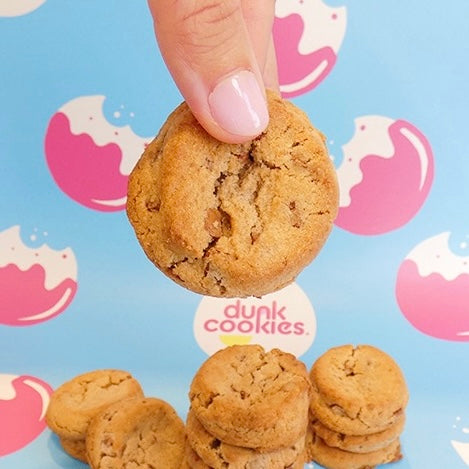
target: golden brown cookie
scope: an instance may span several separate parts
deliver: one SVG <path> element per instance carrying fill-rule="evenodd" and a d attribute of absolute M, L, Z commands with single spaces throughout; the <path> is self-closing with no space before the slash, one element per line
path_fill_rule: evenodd
<path fill-rule="evenodd" d="M 204 362 L 194 377 L 190 389 L 189 396 L 193 413 L 207 431 L 220 440 L 230 445 L 241 446 L 263 451 L 270 451 L 293 445 L 305 434 L 308 423 L 308 408 L 310 396 L 310 384 L 305 366 L 291 354 L 276 349 L 266 352 L 260 345 L 235 345 L 218 351 Z"/>
<path fill-rule="evenodd" d="M 108 369 L 92 371 L 78 376 L 63 384 L 55 390 L 51 397 L 46 416 L 46 422 L 50 429 L 60 437 L 66 439 L 84 440 L 90 420 L 105 407 L 112 403 L 126 398 L 143 396 L 143 392 L 139 383 L 131 374 L 125 371 Z"/>
<path fill-rule="evenodd" d="M 366 435 L 382 431 L 393 425 L 401 418 L 408 400 L 408 391 L 403 374 L 396 362 L 386 353 L 374 347 L 367 345 L 362 345 L 355 347 L 350 344 L 330 349 L 319 358 L 313 365 L 310 373 L 313 389 L 310 408 L 311 414 L 329 428 L 337 432 L 349 435 Z"/>
<path fill-rule="evenodd" d="M 351 452 L 362 453 L 371 452 L 387 446 L 393 441 L 400 436 L 403 430 L 405 422 L 405 415 L 401 414 L 400 418 L 396 422 L 386 429 L 377 433 L 365 435 L 348 435 L 331 430 L 324 425 L 318 420 L 311 422 L 311 426 L 316 435 L 320 437 L 328 446 L 335 447 Z"/>
<path fill-rule="evenodd" d="M 182 464 L 185 445 L 185 432 L 184 423 L 169 404 L 159 399 L 153 398 L 132 398 L 113 404 L 94 418 L 90 423 L 86 440 L 87 459 L 92 469 L 121 469 L 125 467 L 152 467 L 160 469 L 176 469 Z"/>
<path fill-rule="evenodd" d="M 192 469 L 213 469 L 209 465 L 205 463 L 202 459 L 191 446 L 187 442 L 185 450 L 184 458 L 188 467 Z"/>
<path fill-rule="evenodd" d="M 395 440 L 385 447 L 375 451 L 367 453 L 355 453 L 346 451 L 336 448 L 327 446 L 324 441 L 311 431 L 309 431 L 306 440 L 306 449 L 307 461 L 313 461 L 328 469 L 371 469 L 378 465 L 399 461 L 402 457 L 399 439 Z"/>
<path fill-rule="evenodd" d="M 187 444 L 185 456 L 182 464 L 180 469 L 215 469 L 207 464 L 206 464 L 200 456 Z M 305 464 L 304 455 L 304 451 L 303 454 L 298 456 L 297 460 L 294 461 L 291 465 L 285 466 L 274 466 L 258 465 L 259 460 L 256 460 L 252 463 L 248 462 L 242 469 L 253 469 L 272 468 L 281 467 L 281 469 L 303 469 Z M 226 466 L 222 466 L 226 469 L 232 469 L 232 467 L 236 467 L 231 465 Z"/>
<path fill-rule="evenodd" d="M 169 117 L 156 138 L 147 148 L 129 177 L 127 213 L 141 246 L 148 257 L 160 270 L 182 286 L 200 294 L 223 297 L 260 296 L 287 286 L 312 261 L 324 244 L 332 228 L 338 209 L 338 187 L 335 170 L 327 151 L 324 136 L 312 126 L 306 114 L 291 103 L 269 91 L 270 123 L 265 133 L 247 144 L 225 144 L 211 137 L 198 123 L 184 102 Z"/>
<path fill-rule="evenodd" d="M 207 431 L 197 419 L 192 411 L 189 411 L 186 424 L 186 430 L 188 442 L 191 447 L 206 465 L 215 469 L 244 469 L 248 468 L 265 469 L 282 469 L 293 466 L 298 460 L 304 449 L 306 433 L 293 445 L 285 447 L 265 453 L 261 453 L 249 448 L 230 445 L 216 438 Z"/>
<path fill-rule="evenodd" d="M 59 438 L 60 444 L 65 452 L 72 457 L 83 462 L 87 463 L 86 454 L 86 444 L 84 439 L 80 440 L 75 440 L 63 438 Z"/>
<path fill-rule="evenodd" d="M 185 454 L 184 454 L 182 462 L 179 469 L 192 469 L 190 465 Z"/>

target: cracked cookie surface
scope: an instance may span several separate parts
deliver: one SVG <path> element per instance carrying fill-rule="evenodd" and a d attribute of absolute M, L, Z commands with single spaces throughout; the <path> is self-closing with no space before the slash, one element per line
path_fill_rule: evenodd
<path fill-rule="evenodd" d="M 294 444 L 269 452 L 261 453 L 249 448 L 230 445 L 220 440 L 209 433 L 198 420 L 192 411 L 189 411 L 186 424 L 187 439 L 189 444 L 206 465 L 214 469 L 283 469 L 293 467 L 298 461 L 302 454 L 305 444 L 305 434 Z"/>
<path fill-rule="evenodd" d="M 382 431 L 376 433 L 365 435 L 348 435 L 331 430 L 324 425 L 318 420 L 312 421 L 310 424 L 315 434 L 321 438 L 327 446 L 335 447 L 347 451 L 359 453 L 368 453 L 385 447 L 398 438 L 404 429 L 405 419 L 405 414 L 403 413 L 394 424 Z"/>
<path fill-rule="evenodd" d="M 185 457 L 182 464 L 180 469 L 215 469 L 215 468 L 207 464 L 188 443 L 185 450 Z M 287 469 L 303 469 L 305 464 L 303 455 L 296 460 L 293 464 L 286 466 L 270 466 L 258 465 L 258 461 L 254 461 L 254 464 L 248 463 L 242 469 L 260 469 L 267 468 L 272 469 L 276 468 Z M 223 469 L 229 469 L 233 466 L 229 465 L 225 465 Z"/>
<path fill-rule="evenodd" d="M 366 435 L 385 430 L 394 424 L 401 418 L 408 401 L 408 391 L 403 373 L 395 361 L 387 354 L 377 348 L 367 345 L 362 345 L 355 347 L 350 344 L 330 349 L 320 357 L 313 365 L 310 372 L 310 376 L 313 387 L 310 409 L 311 414 L 332 430 L 349 435 Z"/>
<path fill-rule="evenodd" d="M 155 398 L 132 398 L 113 404 L 94 418 L 90 424 L 86 441 L 87 458 L 92 469 L 177 469 L 182 465 L 185 445 L 185 430 L 184 423 L 169 404 L 162 400 Z"/>
<path fill-rule="evenodd" d="M 85 439 L 75 440 L 64 438 L 59 438 L 60 444 L 65 452 L 72 457 L 83 462 L 87 463 L 86 454 L 86 448 Z"/>
<path fill-rule="evenodd" d="M 223 297 L 261 296 L 286 286 L 312 261 L 324 244 L 331 230 L 338 208 L 338 188 L 336 174 L 321 133 L 314 128 L 305 114 L 291 103 L 269 92 L 270 124 L 262 135 L 249 143 L 236 145 L 222 143 L 209 136 L 196 120 L 185 103 L 181 104 L 170 116 L 155 139 L 147 148 L 129 177 L 127 207 L 127 214 L 142 248 L 150 260 L 164 273 L 182 286 L 201 294 Z"/>
<path fill-rule="evenodd" d="M 52 395 L 46 414 L 46 423 L 52 431 L 64 439 L 81 440 L 85 438 L 90 420 L 98 413 L 108 405 L 126 398 L 143 396 L 142 388 L 136 379 L 129 373 L 125 371 L 109 369 L 92 371 L 75 377 L 57 388 Z"/>
<path fill-rule="evenodd" d="M 379 465 L 398 461 L 402 459 L 401 448 L 399 438 L 393 441 L 385 447 L 368 453 L 355 453 L 332 447 L 325 444 L 323 440 L 319 437 L 310 429 L 307 434 L 305 452 L 307 461 L 313 461 L 328 469 L 372 469 Z"/>
<path fill-rule="evenodd" d="M 276 349 L 267 352 L 259 345 L 235 345 L 218 351 L 202 364 L 191 384 L 189 395 L 192 412 L 208 432 L 227 444 L 251 448 L 261 451 L 270 451 L 293 445 L 305 434 L 308 423 L 308 410 L 311 387 L 305 365 L 290 354 Z"/>

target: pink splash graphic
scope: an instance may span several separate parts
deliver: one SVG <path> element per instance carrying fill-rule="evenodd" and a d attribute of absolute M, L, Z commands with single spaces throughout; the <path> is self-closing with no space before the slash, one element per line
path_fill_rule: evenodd
<path fill-rule="evenodd" d="M 406 318 L 415 328 L 428 335 L 439 338 L 454 341 L 469 341 L 469 274 L 462 274 L 452 281 L 448 281 L 440 274 L 434 273 L 425 278 L 421 276 L 415 263 L 409 260 L 405 260 L 399 269 L 396 290 L 397 299 L 401 310 Z"/>
<path fill-rule="evenodd" d="M 336 62 L 336 55 L 331 47 L 324 47 L 311 53 L 305 54 L 301 54 L 298 50 L 298 44 L 303 31 L 304 25 L 302 18 L 295 14 L 283 19 L 275 18 L 273 28 L 273 32 L 278 65 L 279 82 L 282 88 L 282 97 L 292 97 L 300 95 L 309 91 L 319 85 L 330 72 Z"/>
<path fill-rule="evenodd" d="M 398 272 L 396 284 L 396 297 L 402 313 L 413 326 L 420 331 L 433 337 L 454 341 L 469 341 L 469 256 L 457 256 L 448 248 L 449 233 L 444 233 L 425 240 L 415 247 L 402 263 Z"/>
<path fill-rule="evenodd" d="M 101 146 L 96 145 L 91 136 L 86 134 L 75 135 L 71 132 L 69 120 L 65 114 L 59 112 L 54 115 L 50 121 L 45 140 L 45 148 L 48 166 L 58 186 L 73 199 L 83 205 L 97 210 L 108 211 L 116 211 L 124 209 L 128 177 L 120 174 L 119 167 L 122 156 L 121 150 L 117 144 L 111 143 Z M 118 205 L 107 205 L 104 201 L 112 201 L 119 200 Z"/>
<path fill-rule="evenodd" d="M 46 426 L 44 419 L 52 389 L 48 384 L 37 378 L 29 376 L 0 375 L 0 457 L 7 455 L 19 450 L 29 444 L 42 433 Z"/>
<path fill-rule="evenodd" d="M 47 164 L 56 183 L 64 193 L 77 202 L 89 208 L 105 212 L 119 211 L 125 209 L 126 201 L 128 176 L 150 140 L 142 138 L 135 134 L 129 125 L 117 127 L 108 122 L 103 112 L 104 96 L 84 96 L 73 99 L 60 108 L 51 118 L 45 137 L 45 151 Z M 116 110 L 113 115 L 117 118 L 122 114 Z"/>
<path fill-rule="evenodd" d="M 328 6 L 321 0 L 277 0 L 275 8 L 275 16 L 273 28 L 273 36 L 277 59 L 278 67 L 280 90 L 284 97 L 292 97 L 300 95 L 314 89 L 329 75 L 337 60 L 337 55 L 342 43 L 346 29 L 346 7 L 333 8 Z"/>
<path fill-rule="evenodd" d="M 22 271 L 15 265 L 11 264 L 0 268 L 0 323 L 12 326 L 23 326 L 36 324 L 52 318 L 63 312 L 71 302 L 77 290 L 77 283 L 70 279 L 65 279 L 56 287 L 50 290 L 45 289 L 45 271 L 43 266 L 36 264 L 26 271 Z"/>
<path fill-rule="evenodd" d="M 398 120 L 376 133 L 370 132 L 366 135 L 368 125 L 361 124 L 357 131 L 366 134 L 362 137 L 368 139 L 364 146 L 368 152 L 364 154 L 359 144 L 355 145 L 350 141 L 350 151 L 344 151 L 344 160 L 338 171 L 341 199 L 339 213 L 335 221 L 336 225 L 356 234 L 369 235 L 382 234 L 401 227 L 414 217 L 425 201 L 432 184 L 434 167 L 432 150 L 425 136 L 413 125 L 403 120 Z M 389 145 L 390 153 L 385 155 L 380 149 Z"/>
<path fill-rule="evenodd" d="M 0 324 L 11 326 L 28 326 L 49 320 L 65 311 L 72 301 L 77 290 L 77 269 L 75 257 L 70 247 L 60 251 L 53 250 L 45 244 L 36 248 L 31 248 L 25 245 L 21 239 L 19 225 L 0 232 Z"/>

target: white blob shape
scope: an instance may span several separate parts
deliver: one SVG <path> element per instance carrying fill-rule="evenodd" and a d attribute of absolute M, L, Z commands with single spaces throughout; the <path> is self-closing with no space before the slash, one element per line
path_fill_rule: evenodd
<path fill-rule="evenodd" d="M 301 54 L 305 55 L 325 47 L 331 47 L 336 54 L 340 48 L 344 38 L 346 30 L 347 16 L 347 11 L 346 7 L 330 7 L 321 0 L 306 0 L 301 3 L 297 1 L 289 0 L 277 0 L 275 6 L 275 13 L 278 18 L 284 18 L 294 13 L 298 14 L 302 17 L 304 24 L 304 30 L 298 46 L 298 50 Z"/>
<path fill-rule="evenodd" d="M 73 99 L 65 104 L 58 110 L 67 116 L 70 122 L 71 132 L 76 135 L 85 134 L 89 135 L 98 146 L 103 146 L 113 142 L 118 145 L 122 152 L 122 158 L 119 169 L 122 175 L 129 175 L 143 151 L 146 144 L 150 143 L 153 137 L 143 138 L 135 134 L 129 125 L 120 127 L 114 126 L 107 121 L 103 113 L 103 104 L 106 96 L 98 95 L 92 96 L 84 96 Z"/>
<path fill-rule="evenodd" d="M 337 169 L 337 173 L 340 189 L 340 199 L 339 203 L 340 207 L 348 207 L 351 203 L 350 191 L 363 180 L 363 174 L 360 168 L 360 163 L 362 159 L 368 155 L 373 154 L 382 158 L 387 159 L 391 158 L 395 151 L 393 143 L 389 134 L 389 127 L 396 121 L 388 117 L 377 115 L 369 115 L 355 118 L 355 130 L 351 140 L 342 146 L 343 154 L 343 161 Z"/>
<path fill-rule="evenodd" d="M 46 0 L 0 0 L 0 17 L 12 17 L 21 16 L 30 13 L 38 8 L 46 2 Z"/>
<path fill-rule="evenodd" d="M 469 443 L 456 441 L 451 439 L 451 443 L 453 447 L 457 453 L 461 458 L 465 464 L 469 466 Z"/>
<path fill-rule="evenodd" d="M 16 391 L 13 385 L 13 381 L 19 377 L 17 375 L 7 374 L 0 374 L 0 400 L 13 400 L 16 396 Z"/>
<path fill-rule="evenodd" d="M 414 262 L 417 266 L 420 275 L 425 277 L 433 273 L 437 273 L 444 277 L 448 281 L 453 280 L 462 274 L 469 274 L 469 256 L 459 256 L 453 253 L 449 248 L 449 244 L 450 232 L 445 232 L 429 238 L 419 244 L 408 254 L 406 258 Z M 466 334 L 466 331 L 459 334 Z"/>
<path fill-rule="evenodd" d="M 0 232 L 0 267 L 4 267 L 11 263 L 15 265 L 24 272 L 36 264 L 40 264 L 45 269 L 45 288 L 50 290 L 56 287 L 66 278 L 76 281 L 77 277 L 77 265 L 74 253 L 70 247 L 62 250 L 53 250 L 45 244 L 37 248 L 32 249 L 26 246 L 22 241 L 20 235 L 20 226 L 17 225 Z"/>

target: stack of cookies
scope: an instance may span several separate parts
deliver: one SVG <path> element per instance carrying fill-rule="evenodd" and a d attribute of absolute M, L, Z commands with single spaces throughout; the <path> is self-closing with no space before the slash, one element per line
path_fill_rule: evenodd
<path fill-rule="evenodd" d="M 226 348 L 212 355 L 199 369 L 192 382 L 189 395 L 191 406 L 188 415 L 186 429 L 187 442 L 184 468 L 242 469 L 248 468 L 265 469 L 304 468 L 304 447 L 308 423 L 308 408 L 311 396 L 311 387 L 305 366 L 292 355 L 276 349 L 267 352 L 258 345 L 240 345 Z"/>
<path fill-rule="evenodd" d="M 401 459 L 400 442 L 399 437 L 403 430 L 405 418 L 404 410 L 408 401 L 408 392 L 404 377 L 399 367 L 391 357 L 377 348 L 366 345 L 356 346 L 347 345 L 329 349 L 312 366 L 310 376 L 313 387 L 309 412 L 310 422 L 306 445 L 306 459 L 317 463 L 329 469 L 360 469 L 369 468 Z"/>
<path fill-rule="evenodd" d="M 82 374 L 66 382 L 56 389 L 51 398 L 46 415 L 46 422 L 49 427 L 58 437 L 63 448 L 68 454 L 77 459 L 86 462 L 86 448 L 85 441 L 90 422 L 94 416 L 115 402 L 128 398 L 143 397 L 143 392 L 139 382 L 126 371 L 106 369 L 93 371 Z"/>
<path fill-rule="evenodd" d="M 115 403 L 99 414 L 91 421 L 86 440 L 87 460 L 92 469 L 154 468 L 163 469 L 179 469 L 183 460 L 185 444 L 185 430 L 184 423 L 169 404 L 162 400 L 155 398 L 134 398 Z"/>
<path fill-rule="evenodd" d="M 78 376 L 63 384 L 53 393 L 47 410 L 46 419 L 49 428 L 57 434 L 64 451 L 74 458 L 89 464 L 91 468 L 122 469 L 122 467 L 157 467 L 161 469 L 179 469 L 183 456 L 185 444 L 185 430 L 183 422 L 169 404 L 159 399 L 145 397 L 139 382 L 126 371 L 116 370 L 96 370 Z"/>

